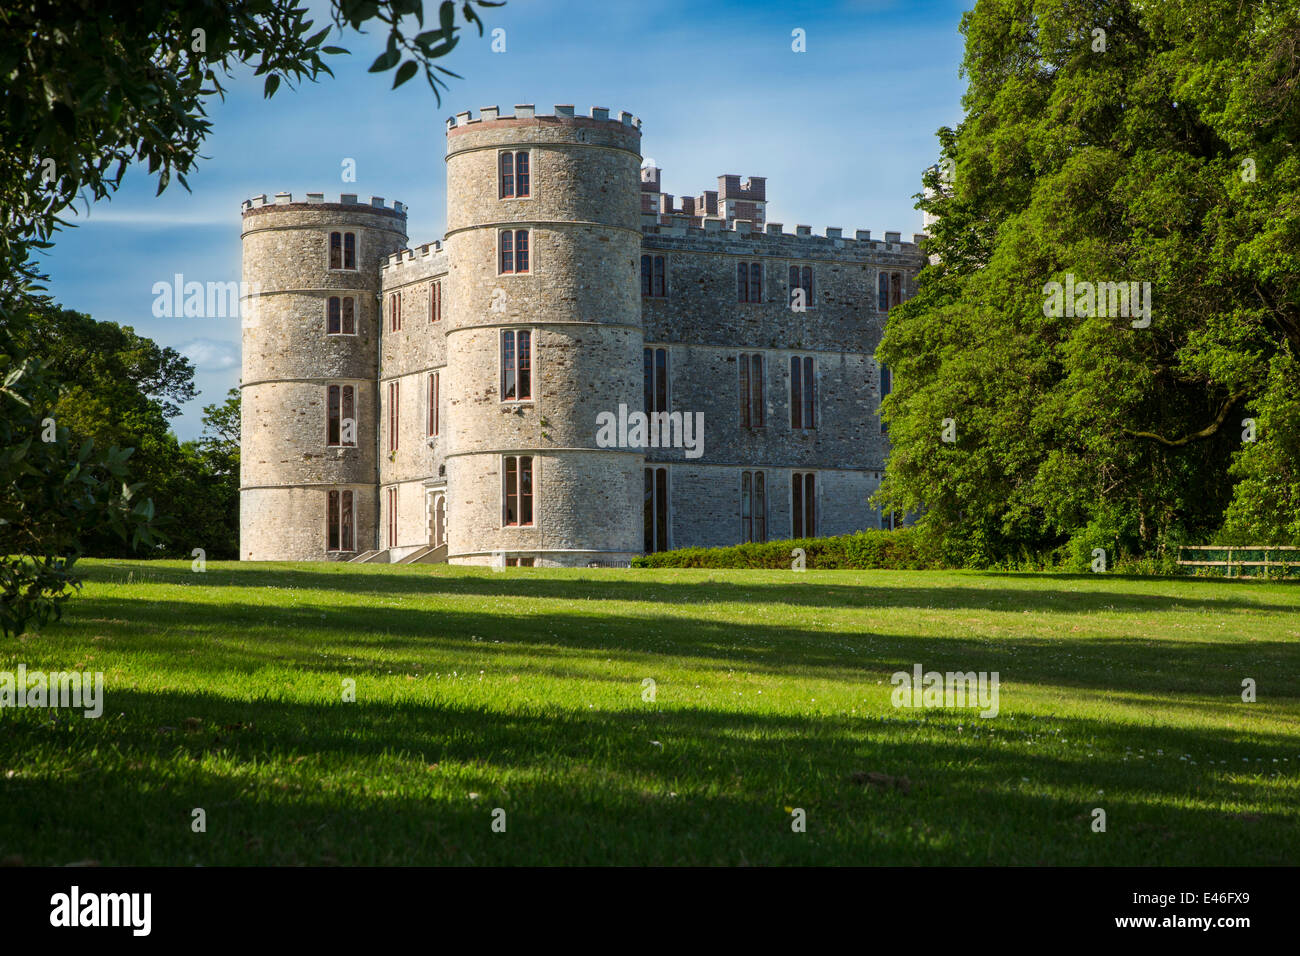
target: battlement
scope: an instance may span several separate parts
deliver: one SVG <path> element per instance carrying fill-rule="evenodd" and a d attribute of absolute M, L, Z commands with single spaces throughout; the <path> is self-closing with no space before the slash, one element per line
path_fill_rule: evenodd
<path fill-rule="evenodd" d="M 282 192 L 275 194 L 273 199 L 269 199 L 265 193 L 241 202 L 242 215 L 267 207 L 295 206 L 320 206 L 326 208 L 342 208 L 350 210 L 365 209 L 369 211 L 381 212 L 405 218 L 407 214 L 407 207 L 399 201 L 394 201 L 391 207 L 387 206 L 383 197 L 372 196 L 368 204 L 360 201 L 357 194 L 341 194 L 338 202 L 326 202 L 324 192 L 306 192 L 306 199 L 295 202 L 292 193 Z"/>
<path fill-rule="evenodd" d="M 470 111 L 464 111 L 447 118 L 446 123 L 449 132 L 482 123 L 510 120 L 547 120 L 559 122 L 593 122 L 618 124 L 640 131 L 642 124 L 640 119 L 625 111 L 617 113 L 612 118 L 610 109 L 602 107 L 591 107 L 590 116 L 575 114 L 574 105 L 555 105 L 553 114 L 537 114 L 533 104 L 522 104 L 514 106 L 515 114 L 502 114 L 497 105 L 480 107 L 480 116 L 476 119 Z"/>
<path fill-rule="evenodd" d="M 388 255 L 381 264 L 381 272 L 385 272 L 392 268 L 421 259 L 426 259 L 443 252 L 441 240 L 422 244 L 414 248 L 405 248 Z"/>
<path fill-rule="evenodd" d="M 856 230 L 852 237 L 845 236 L 841 227 L 827 227 L 823 235 L 814 235 L 810 226 L 797 224 L 793 233 L 785 231 L 782 223 L 767 223 L 764 228 L 757 228 L 752 221 L 736 219 L 729 224 L 720 219 L 699 219 L 681 215 L 644 215 L 642 229 L 643 235 L 734 242 L 741 239 L 756 243 L 781 244 L 788 246 L 804 247 L 810 250 L 853 249 L 889 252 L 909 252 L 918 250 L 929 239 L 925 233 L 915 233 L 910 241 L 904 241 L 900 232 L 886 231 L 881 239 L 873 239 L 871 230 Z"/>
<path fill-rule="evenodd" d="M 766 202 L 765 190 L 766 177 L 749 177 L 742 183 L 739 176 L 734 174 L 725 174 L 718 177 L 718 197 L 724 200 L 742 200 L 760 202 Z"/>

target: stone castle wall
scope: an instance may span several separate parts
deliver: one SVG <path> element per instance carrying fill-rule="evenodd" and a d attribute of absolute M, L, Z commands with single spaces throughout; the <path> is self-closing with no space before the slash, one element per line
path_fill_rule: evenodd
<path fill-rule="evenodd" d="M 742 471 L 762 470 L 767 486 L 767 538 L 791 537 L 791 475 L 811 471 L 817 476 L 817 534 L 838 534 L 881 525 L 868 499 L 879 486 L 889 448 L 878 417 L 882 372 L 873 357 L 887 317 L 878 307 L 877 282 L 881 272 L 901 272 L 910 295 L 924 258 L 919 242 L 830 229 L 816 237 L 803 225 L 786 234 L 781 225 L 643 212 L 639 122 L 629 114 L 578 116 L 567 106 L 546 117 L 520 106 L 512 117 L 492 108 L 448 120 L 448 227 L 444 241 L 404 250 L 404 209 L 320 201 L 245 204 L 245 280 L 260 283 L 262 322 L 245 331 L 242 556 L 246 558 L 347 558 L 324 552 L 324 496 L 331 487 L 357 489 L 358 549 L 387 547 L 389 489 L 398 492 L 395 558 L 429 545 L 431 494 L 446 494 L 448 560 L 483 565 L 507 555 L 559 566 L 625 560 L 643 550 L 644 469 L 668 468 L 671 546 L 727 546 L 741 541 L 740 488 Z M 679 448 L 601 448 L 597 440 L 599 414 L 643 408 L 642 348 L 668 349 L 671 410 L 704 415 L 703 454 L 695 458 Z M 500 334 L 505 329 L 532 331 L 533 393 L 528 401 L 502 402 L 500 393 Z M 324 387 L 343 381 L 357 384 L 361 424 L 357 449 L 324 448 Z M 503 457 L 533 458 L 535 520 L 531 527 L 505 527 L 503 520 Z M 815 360 L 816 429 L 794 428 L 791 423 L 790 360 L 794 355 Z M 764 357 L 764 421 L 760 428 L 741 424 L 738 357 L 756 353 Z M 341 287 L 359 295 L 358 334 L 347 343 L 322 335 L 324 296 Z M 359 272 L 344 275 L 324 269 L 325 235 L 342 224 L 359 230 Z M 498 156 L 506 150 L 529 150 L 532 189 L 528 199 L 498 196 Z M 530 267 L 527 275 L 499 275 L 498 236 L 504 228 L 530 230 Z M 665 257 L 667 296 L 641 296 L 641 255 Z M 814 292 L 805 312 L 790 309 L 788 272 L 791 265 L 814 270 Z M 736 268 L 740 262 L 762 264 L 763 302 L 738 302 Z M 389 452 L 388 384 L 400 384 L 399 447 Z M 429 377 L 440 377 L 439 435 L 427 435 Z M 430 282 L 441 283 L 441 319 L 430 322 Z M 402 295 L 402 329 L 391 330 L 390 296 Z"/>
<path fill-rule="evenodd" d="M 245 204 L 242 223 L 243 277 L 250 291 L 243 304 L 241 407 L 241 559 L 332 560 L 351 556 L 326 550 L 324 497 L 328 489 L 353 489 L 356 503 L 356 549 L 373 547 L 377 475 L 374 434 L 378 415 L 377 376 L 379 271 L 381 262 L 405 244 L 405 212 L 398 203 L 390 209 L 377 199 L 369 205 L 353 202 L 325 203 L 320 196 L 296 204 L 288 193 L 269 203 L 264 196 Z M 349 448 L 326 447 L 326 391 L 331 384 L 352 385 L 356 391 L 357 446 Z M 355 297 L 356 335 L 326 335 L 326 302 L 331 295 Z M 356 235 L 356 270 L 329 269 L 329 233 L 349 231 Z"/>
<path fill-rule="evenodd" d="M 497 551 L 534 557 L 538 564 L 581 565 L 591 560 L 626 559 L 640 551 L 640 518 L 634 506 L 640 492 L 640 454 L 597 447 L 595 418 L 599 411 L 641 401 L 639 130 L 633 123 L 594 117 L 516 115 L 497 119 L 488 110 L 479 120 L 462 113 L 448 133 L 448 230 L 445 242 L 451 260 L 447 338 L 452 361 L 448 370 L 448 557 L 452 562 L 482 563 Z M 533 369 L 532 396 L 526 401 L 503 402 L 500 392 L 500 335 L 506 330 L 531 332 Z M 531 527 L 506 527 L 502 515 L 503 457 L 528 456 L 534 460 L 534 519 Z M 500 198 L 498 190 L 499 151 L 529 151 L 532 186 L 529 198 Z M 530 230 L 528 273 L 499 274 L 498 235 L 504 228 Z"/>

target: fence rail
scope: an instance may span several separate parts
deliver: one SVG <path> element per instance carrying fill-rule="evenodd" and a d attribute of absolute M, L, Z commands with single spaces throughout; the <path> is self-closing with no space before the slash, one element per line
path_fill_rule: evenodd
<path fill-rule="evenodd" d="M 1239 569 L 1239 576 L 1250 576 L 1248 569 L 1255 568 L 1263 569 L 1265 575 L 1274 570 L 1280 571 L 1283 576 L 1289 576 L 1293 569 L 1300 571 L 1300 546 L 1249 546 L 1227 545 L 1219 546 L 1209 545 L 1205 546 L 1180 546 L 1177 565 L 1190 568 L 1223 568 L 1227 577 L 1233 577 L 1233 568 Z M 1184 558 L 1184 552 L 1197 553 L 1215 553 L 1227 555 L 1223 560 L 1193 560 Z M 1263 554 L 1263 560 L 1249 560 L 1250 557 Z"/>

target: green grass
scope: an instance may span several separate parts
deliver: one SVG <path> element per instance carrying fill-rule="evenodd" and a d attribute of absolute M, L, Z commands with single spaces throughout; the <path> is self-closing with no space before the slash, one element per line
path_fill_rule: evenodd
<path fill-rule="evenodd" d="M 441 567 L 212 564 L 200 575 L 184 562 L 86 562 L 89 581 L 58 625 L 0 646 L 0 668 L 103 670 L 107 705 L 101 720 L 53 710 L 0 710 L 0 855 L 39 865 L 94 859 L 104 864 L 1294 864 L 1300 856 L 1300 590 L 1285 584 L 1243 581 L 903 571 L 477 570 Z M 999 671 L 1001 714 L 892 708 L 889 676 L 918 662 L 927 669 Z M 807 811 L 807 833 L 792 833 L 790 807 Z M 1240 701 L 1244 677 L 1258 681 L 1258 703 Z M 207 833 L 190 831 L 194 807 L 207 811 Z M 1093 807 L 1106 809 L 1107 832 L 1091 832 Z M 492 808 L 506 810 L 507 832 L 492 833 Z M 356 703 L 341 702 L 343 679 L 356 680 Z M 656 700 L 642 700 L 642 679 L 657 681 Z"/>

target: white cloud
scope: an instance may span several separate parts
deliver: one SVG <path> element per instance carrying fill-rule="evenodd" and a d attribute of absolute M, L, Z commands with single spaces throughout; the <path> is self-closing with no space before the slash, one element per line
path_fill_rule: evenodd
<path fill-rule="evenodd" d="M 201 371 L 214 371 L 235 368 L 241 364 L 241 354 L 240 347 L 234 343 L 204 338 L 197 338 L 178 346 L 178 351 L 186 357 Z"/>

